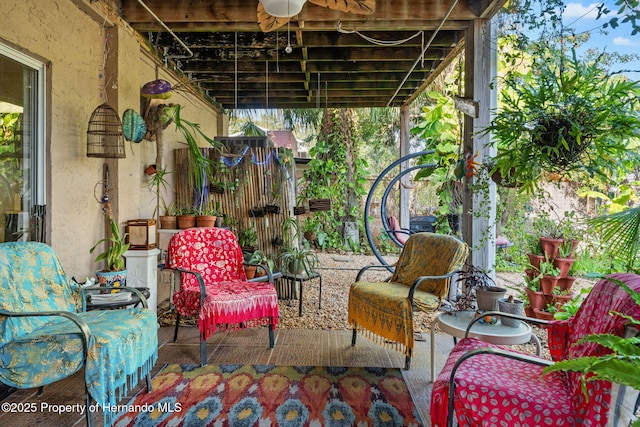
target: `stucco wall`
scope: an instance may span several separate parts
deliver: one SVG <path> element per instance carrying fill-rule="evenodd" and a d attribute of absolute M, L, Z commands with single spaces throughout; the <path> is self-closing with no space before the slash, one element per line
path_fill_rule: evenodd
<path fill-rule="evenodd" d="M 89 119 L 95 108 L 104 102 L 104 81 L 115 96 L 105 100 L 121 114 L 129 107 L 140 112 L 140 89 L 143 84 L 158 77 L 176 84 L 176 76 L 158 67 L 156 62 L 142 50 L 134 31 L 114 17 L 109 18 L 118 25 L 116 42 L 107 37 L 102 25 L 105 21 L 90 16 L 81 8 L 89 6 L 89 1 L 77 0 L 23 0 L 3 3 L 3 15 L 12 17 L 4 20 L 0 29 L 0 40 L 48 62 L 49 84 L 46 94 L 50 108 L 46 116 L 51 131 L 47 136 L 48 191 L 47 195 L 48 239 L 58 254 L 68 274 L 81 278 L 92 275 L 98 267 L 88 249 L 103 236 L 104 218 L 101 205 L 96 199 L 102 195 L 101 181 L 104 160 L 86 157 L 86 133 Z M 144 140 L 138 144 L 126 142 L 126 158 L 117 160 L 117 172 L 111 174 L 112 184 L 118 188 L 118 208 L 115 214 L 123 225 L 127 219 L 151 217 L 156 201 L 147 186 L 143 168 L 156 160 L 156 143 Z M 184 117 L 201 125 L 204 132 L 211 137 L 216 136 L 217 114 L 203 99 L 184 91 L 178 91 L 167 102 L 182 104 Z M 166 166 L 173 166 L 172 149 L 181 146 L 174 125 L 164 131 Z M 115 60 L 117 70 L 111 69 L 103 73 L 105 52 L 108 59 Z"/>

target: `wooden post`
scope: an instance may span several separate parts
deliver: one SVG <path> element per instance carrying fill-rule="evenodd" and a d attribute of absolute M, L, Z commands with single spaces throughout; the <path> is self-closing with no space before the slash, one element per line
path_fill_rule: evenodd
<path fill-rule="evenodd" d="M 489 86 L 496 73 L 497 63 L 495 47 L 496 39 L 490 20 L 476 18 L 465 34 L 465 100 L 473 100 L 467 105 L 477 105 L 477 117 L 464 115 L 464 153 L 478 154 L 476 161 L 482 164 L 487 163 L 496 153 L 495 147 L 489 146 L 490 135 L 481 135 L 477 133 L 489 125 L 492 111 L 496 104 L 496 91 Z M 478 184 L 478 177 L 467 177 L 465 181 L 465 197 L 463 203 L 464 212 L 463 219 L 463 233 L 464 239 L 471 249 L 469 262 L 488 271 L 495 278 L 495 237 L 496 191 L 495 184 L 488 178 L 485 191 L 471 193 L 471 185 Z"/>

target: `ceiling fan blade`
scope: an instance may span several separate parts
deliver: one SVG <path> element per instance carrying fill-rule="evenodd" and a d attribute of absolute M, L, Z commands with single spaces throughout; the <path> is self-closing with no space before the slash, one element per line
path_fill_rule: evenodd
<path fill-rule="evenodd" d="M 261 2 L 258 1 L 257 11 L 257 15 L 258 23 L 262 32 L 270 32 L 275 30 L 287 24 L 290 18 L 286 17 L 277 17 L 273 16 L 266 12 Z"/>
<path fill-rule="evenodd" d="M 320 6 L 329 8 L 329 9 L 356 14 L 371 14 L 375 12 L 375 0 L 306 0 L 310 3 Z"/>

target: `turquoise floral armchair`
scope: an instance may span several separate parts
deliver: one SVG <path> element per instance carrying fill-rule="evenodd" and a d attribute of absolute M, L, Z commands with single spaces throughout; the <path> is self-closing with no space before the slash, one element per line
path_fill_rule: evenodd
<path fill-rule="evenodd" d="M 80 286 L 68 278 L 51 247 L 37 242 L 0 243 L 0 382 L 18 388 L 41 387 L 70 376 L 84 366 L 87 409 L 93 398 L 99 408 L 111 407 L 138 383 L 140 376 L 147 378 L 147 387 L 150 387 L 149 374 L 157 358 L 157 320 L 154 312 L 146 308 L 133 308 L 84 312 L 82 308 L 84 293 Z M 117 414 L 104 411 L 104 425 L 109 425 Z M 86 410 L 88 426 L 93 424 L 93 414 Z"/>

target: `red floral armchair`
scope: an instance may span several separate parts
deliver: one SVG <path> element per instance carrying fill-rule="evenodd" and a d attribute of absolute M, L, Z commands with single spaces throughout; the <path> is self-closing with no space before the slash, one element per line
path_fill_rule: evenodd
<path fill-rule="evenodd" d="M 576 426 L 580 425 L 597 426 L 607 426 L 611 399 L 611 383 L 603 380 L 587 381 L 583 390 L 583 373 L 559 371 L 543 375 L 543 369 L 554 362 L 514 352 L 471 338 L 465 338 L 456 345 L 450 354 L 442 371 L 434 383 L 431 402 L 431 421 L 433 427 L 453 425 L 454 412 L 459 426 L 512 425 L 525 426 Z M 635 291 L 640 291 L 640 276 L 631 274 L 616 274 L 602 280 L 595 285 L 575 316 L 565 321 L 551 321 L 546 324 L 551 357 L 554 361 L 607 354 L 609 350 L 594 342 L 578 342 L 581 338 L 593 334 L 612 334 L 623 337 L 627 320 L 621 316 L 610 314 L 611 310 L 640 320 L 640 308 L 631 297 L 616 281 L 622 281 Z"/>
<path fill-rule="evenodd" d="M 198 316 L 198 325 L 200 332 L 201 366 L 206 365 L 207 357 L 205 344 L 208 337 L 218 329 L 224 330 L 238 327 L 269 326 L 269 347 L 274 348 L 274 330 L 278 321 L 278 296 L 271 280 L 264 282 L 249 282 L 246 277 L 243 265 L 243 254 L 235 235 L 227 229 L 201 227 L 183 230 L 174 235 L 169 242 L 166 267 L 181 272 L 181 288 L 173 295 L 173 302 L 177 311 L 174 343 L 177 339 L 180 316 Z"/>

